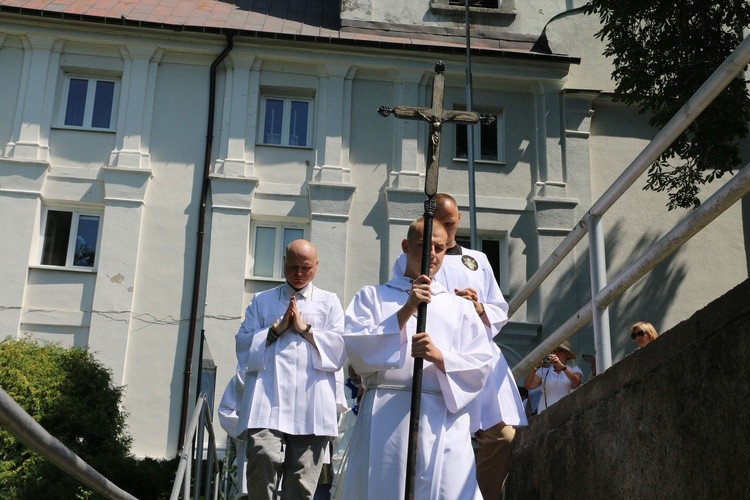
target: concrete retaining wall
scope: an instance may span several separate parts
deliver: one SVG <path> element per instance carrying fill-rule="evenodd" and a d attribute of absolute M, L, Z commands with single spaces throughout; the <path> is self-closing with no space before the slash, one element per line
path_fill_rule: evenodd
<path fill-rule="evenodd" d="M 662 335 L 643 349 L 633 353 L 546 411 L 532 418 L 529 427 L 518 431 L 505 499 L 568 498 L 750 498 L 750 281 L 746 281 Z"/>

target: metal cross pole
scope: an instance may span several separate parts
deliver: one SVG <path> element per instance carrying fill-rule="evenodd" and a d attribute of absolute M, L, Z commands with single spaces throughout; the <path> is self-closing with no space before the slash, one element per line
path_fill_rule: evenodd
<path fill-rule="evenodd" d="M 441 61 L 436 64 L 432 98 L 432 107 L 397 106 L 393 109 L 383 105 L 377 110 L 380 115 L 386 117 L 392 114 L 401 119 L 420 120 L 428 122 L 430 130 L 427 154 L 429 161 L 427 166 L 424 191 L 427 198 L 425 204 L 421 274 L 428 275 L 431 252 L 432 229 L 435 207 L 434 197 L 437 193 L 440 149 L 441 129 L 443 123 L 449 122 L 471 124 L 479 122 L 482 118 L 478 113 L 458 110 L 443 110 L 445 65 Z M 410 500 L 414 499 L 414 488 L 419 427 L 423 358 L 415 358 L 414 363 L 407 453 L 405 499 Z M 424 332 L 426 327 L 427 311 L 427 302 L 422 302 L 418 308 L 416 332 Z"/>

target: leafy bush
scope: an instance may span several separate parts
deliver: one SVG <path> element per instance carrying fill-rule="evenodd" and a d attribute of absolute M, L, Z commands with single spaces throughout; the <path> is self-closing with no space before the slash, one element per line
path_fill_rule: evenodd
<path fill-rule="evenodd" d="M 113 385 L 111 372 L 91 355 L 85 348 L 65 348 L 55 345 L 8 338 L 0 342 L 0 386 L 28 413 L 49 432 L 95 469 L 120 487 L 141 498 L 167 498 L 178 463 L 174 460 L 137 460 L 129 453 L 132 439 L 125 429 L 126 414 L 119 410 L 124 389 Z M 64 499 L 80 498 L 97 498 L 75 479 L 27 448 L 4 429 L 0 429 L 0 490 L 2 498 Z"/>

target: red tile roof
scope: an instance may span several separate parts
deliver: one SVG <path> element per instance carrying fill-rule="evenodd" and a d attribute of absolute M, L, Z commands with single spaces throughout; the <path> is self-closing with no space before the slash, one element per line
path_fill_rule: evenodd
<path fill-rule="evenodd" d="M 308 33 L 319 36 L 322 30 L 339 31 L 338 0 L 242 0 L 234 2 L 207 0 L 1 0 L 0 11 L 16 10 L 21 13 L 57 13 L 85 18 L 99 18 L 103 20 L 132 21 L 168 26 L 191 27 L 197 28 L 206 26 L 264 32 L 300 34 L 304 24 Z"/>
<path fill-rule="evenodd" d="M 212 31 L 234 30 L 257 36 L 322 39 L 347 43 L 410 46 L 424 50 L 459 50 L 466 46 L 462 29 L 340 20 L 338 0 L 239 0 L 234 2 L 211 0 L 0 0 L 0 13 L 10 13 L 78 20 L 169 29 Z M 561 59 L 572 62 L 575 58 L 531 52 L 536 37 L 508 34 L 483 35 L 479 37 L 475 33 L 472 37 L 472 49 L 513 56 Z"/>

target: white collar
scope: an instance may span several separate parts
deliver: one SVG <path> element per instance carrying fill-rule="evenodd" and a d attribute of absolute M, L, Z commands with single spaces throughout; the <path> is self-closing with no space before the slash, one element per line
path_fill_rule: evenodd
<path fill-rule="evenodd" d="M 287 281 L 284 284 L 280 286 L 279 293 L 279 300 L 286 299 L 290 299 L 294 295 L 299 298 L 303 298 L 307 300 L 312 299 L 314 287 L 312 282 L 308 283 L 305 287 L 299 290 L 295 290 Z"/>

